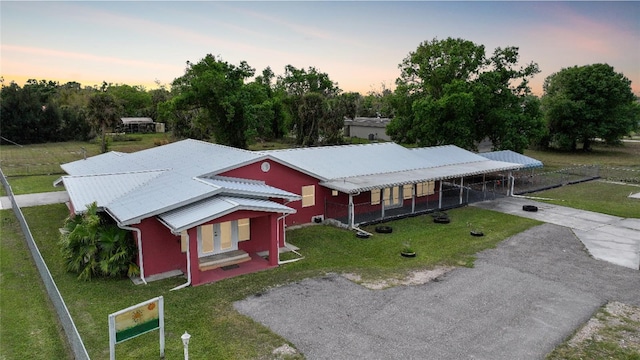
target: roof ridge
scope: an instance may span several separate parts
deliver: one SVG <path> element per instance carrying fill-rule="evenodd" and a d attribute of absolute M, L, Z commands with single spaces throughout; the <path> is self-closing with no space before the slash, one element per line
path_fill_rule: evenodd
<path fill-rule="evenodd" d="M 266 155 L 273 153 L 294 151 L 311 150 L 311 149 L 318 150 L 330 148 L 339 148 L 358 147 L 375 146 L 379 146 L 393 144 L 399 146 L 403 146 L 391 141 L 388 142 L 369 143 L 363 144 L 352 144 L 334 145 L 320 146 L 302 147 L 288 148 L 284 149 L 264 150 L 257 150 L 254 152 L 260 153 Z"/>

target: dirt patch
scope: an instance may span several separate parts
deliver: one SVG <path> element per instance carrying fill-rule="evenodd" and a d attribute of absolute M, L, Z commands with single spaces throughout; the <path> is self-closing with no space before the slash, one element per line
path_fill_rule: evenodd
<path fill-rule="evenodd" d="M 434 280 L 456 268 L 454 267 L 439 267 L 432 269 L 417 270 L 410 272 L 405 278 L 396 278 L 382 279 L 370 281 L 363 281 L 360 275 L 352 273 L 344 273 L 342 276 L 369 289 L 379 290 L 400 285 L 410 286 L 424 284 Z"/>
<path fill-rule="evenodd" d="M 615 342 L 622 348 L 634 349 L 640 352 L 640 307 L 631 306 L 617 302 L 610 302 L 585 324 L 568 342 L 569 347 L 579 347 L 586 341 L 604 341 Z"/>

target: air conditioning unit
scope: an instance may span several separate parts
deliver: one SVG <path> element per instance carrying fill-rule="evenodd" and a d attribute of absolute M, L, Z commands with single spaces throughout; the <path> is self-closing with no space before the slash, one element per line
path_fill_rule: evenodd
<path fill-rule="evenodd" d="M 324 215 L 316 215 L 311 218 L 311 222 L 316 223 L 322 223 L 324 220 Z"/>

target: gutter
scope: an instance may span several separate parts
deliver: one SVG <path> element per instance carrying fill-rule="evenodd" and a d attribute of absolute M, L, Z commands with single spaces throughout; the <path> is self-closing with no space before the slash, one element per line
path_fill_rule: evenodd
<path fill-rule="evenodd" d="M 190 238 L 188 232 L 189 231 L 186 231 L 187 243 L 187 249 L 186 253 L 187 259 L 187 282 L 183 284 L 170 289 L 170 291 L 179 290 L 188 286 L 191 285 L 192 279 L 191 267 L 190 250 Z"/>
<path fill-rule="evenodd" d="M 141 230 L 137 228 L 123 225 L 121 223 L 117 223 L 118 227 L 125 230 L 134 231 L 137 233 L 138 247 L 138 252 L 140 272 L 140 276 L 145 285 L 147 284 L 144 274 L 143 254 L 142 251 Z"/>

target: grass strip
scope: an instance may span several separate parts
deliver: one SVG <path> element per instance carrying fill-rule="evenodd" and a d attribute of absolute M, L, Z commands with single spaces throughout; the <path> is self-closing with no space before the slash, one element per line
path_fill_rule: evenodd
<path fill-rule="evenodd" d="M 0 359 L 73 359 L 56 316 L 21 232 L 19 223 L 11 210 L 0 210 L 1 223 L 0 261 L 0 325 Z"/>

